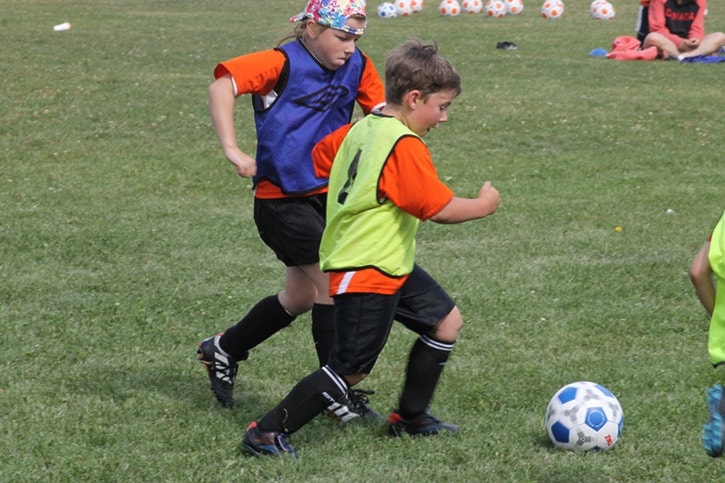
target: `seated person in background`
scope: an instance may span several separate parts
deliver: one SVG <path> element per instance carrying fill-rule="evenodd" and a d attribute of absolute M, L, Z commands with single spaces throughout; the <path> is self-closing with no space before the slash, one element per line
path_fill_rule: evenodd
<path fill-rule="evenodd" d="M 704 24 L 704 18 L 707 7 L 706 0 L 650 0 L 648 10 L 648 24 L 649 30 L 642 44 L 643 49 L 653 46 L 657 47 L 663 58 L 676 58 L 680 60 L 685 58 L 713 54 L 725 45 L 725 33 L 718 32 L 705 35 Z"/>

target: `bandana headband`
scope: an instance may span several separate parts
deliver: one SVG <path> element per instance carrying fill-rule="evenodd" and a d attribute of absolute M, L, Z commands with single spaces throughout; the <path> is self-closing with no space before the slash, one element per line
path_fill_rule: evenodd
<path fill-rule="evenodd" d="M 303 12 L 291 18 L 289 22 L 295 22 L 303 20 L 310 19 L 321 25 L 346 32 L 355 35 L 361 35 L 364 33 L 366 22 L 363 23 L 363 27 L 358 29 L 348 26 L 347 22 L 352 16 L 357 15 L 366 18 L 366 4 L 365 0 L 310 0 Z"/>

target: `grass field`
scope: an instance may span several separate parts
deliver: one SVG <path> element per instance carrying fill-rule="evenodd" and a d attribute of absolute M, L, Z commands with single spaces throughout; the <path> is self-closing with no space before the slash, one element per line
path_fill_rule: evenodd
<path fill-rule="evenodd" d="M 297 380 L 315 367 L 307 315 L 260 347 L 241 367 L 234 410 L 218 407 L 194 353 L 197 341 L 235 323 L 257 299 L 281 289 L 282 267 L 258 238 L 251 216 L 250 182 L 237 177 L 222 155 L 208 117 L 206 91 L 217 61 L 272 46 L 293 28 L 286 20 L 303 8 L 304 0 L 94 1 L 0 0 L 0 411 L 0 481 L 545 481 L 722 481 L 724 465 L 704 454 L 699 438 L 706 416 L 705 389 L 722 376 L 709 365 L 706 350 L 708 320 L 686 277 L 690 261 L 722 212 L 725 181 L 723 66 L 661 62 L 617 62 L 586 55 L 633 31 L 638 1 L 616 0 L 617 18 L 606 23 L 589 19 L 587 0 L 569 0 L 564 18 L 550 22 L 538 17 L 539 1 L 526 0 L 522 15 L 498 20 L 477 16 L 442 18 L 429 0 L 423 12 L 411 18 L 384 20 L 372 16 L 360 45 L 382 69 L 386 51 L 412 35 L 434 40 L 462 74 L 465 90 L 450 110 L 450 121 L 426 138 L 442 176 L 459 195 L 472 197 L 487 178 L 499 189 L 503 203 L 492 218 L 457 226 L 422 224 L 417 260 L 445 286 L 458 302 L 467 323 L 436 393 L 434 413 L 463 427 L 458 437 L 390 440 L 379 429 L 359 425 L 339 426 L 322 416 L 291 437 L 301 460 L 253 459 L 236 453 L 244 425 L 276 404 Z M 542 425 L 547 401 L 560 386 L 576 380 L 594 380 L 612 389 L 626 412 L 622 439 L 610 453 L 575 454 L 553 450 Z M 396 328 L 374 372 L 362 386 L 375 390 L 372 405 L 384 413 L 395 405 L 412 334 Z M 254 150 L 250 102 L 241 98 L 237 112 L 241 149 Z M 708 31 L 725 30 L 725 2 L 710 0 Z M 518 51 L 495 50 L 497 41 L 517 42 Z M 51 26 L 68 20 L 73 30 L 55 33 Z"/>

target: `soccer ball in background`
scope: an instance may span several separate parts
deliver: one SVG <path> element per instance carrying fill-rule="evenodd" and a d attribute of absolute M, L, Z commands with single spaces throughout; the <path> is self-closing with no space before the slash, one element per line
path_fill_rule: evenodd
<path fill-rule="evenodd" d="M 590 4 L 590 12 L 593 16 L 594 15 L 595 7 L 600 4 L 605 3 L 609 3 L 608 0 L 593 0 Z"/>
<path fill-rule="evenodd" d="M 414 14 L 422 11 L 423 7 L 423 0 L 411 0 L 411 6 Z"/>
<path fill-rule="evenodd" d="M 439 5 L 439 11 L 441 15 L 448 16 L 458 16 L 461 12 L 461 6 L 457 0 L 443 0 Z"/>
<path fill-rule="evenodd" d="M 541 8 L 541 14 L 544 18 L 551 19 L 555 19 L 559 18 L 563 15 L 564 9 L 564 3 L 560 0 L 546 0 L 543 4 Z"/>
<path fill-rule="evenodd" d="M 607 450 L 612 448 L 620 438 L 624 419 L 623 411 L 619 402 L 613 393 L 606 388 L 593 382 L 579 381 L 567 385 L 559 389 L 550 400 L 546 411 L 545 424 L 548 435 L 555 447 L 571 451 Z"/>
<path fill-rule="evenodd" d="M 463 11 L 470 14 L 476 14 L 480 13 L 483 9 L 483 0 L 464 0 L 461 4 Z"/>
<path fill-rule="evenodd" d="M 377 13 L 379 17 L 384 18 L 393 18 L 397 17 L 397 10 L 394 4 L 390 2 L 382 2 L 377 8 Z"/>
<path fill-rule="evenodd" d="M 594 19 L 603 20 L 607 20 L 611 19 L 615 17 L 615 12 L 614 8 L 612 4 L 606 1 L 602 0 L 595 0 L 591 6 L 591 14 Z"/>
<path fill-rule="evenodd" d="M 409 16 L 413 14 L 413 9 L 412 0 L 395 0 L 394 4 L 397 10 L 397 16 Z"/>
<path fill-rule="evenodd" d="M 504 0 L 488 0 L 484 6 L 484 10 L 486 15 L 490 17 L 503 18 L 506 14 L 506 8 Z"/>
<path fill-rule="evenodd" d="M 504 1 L 506 8 L 506 13 L 510 15 L 516 15 L 520 14 L 524 7 L 523 0 L 506 0 Z"/>

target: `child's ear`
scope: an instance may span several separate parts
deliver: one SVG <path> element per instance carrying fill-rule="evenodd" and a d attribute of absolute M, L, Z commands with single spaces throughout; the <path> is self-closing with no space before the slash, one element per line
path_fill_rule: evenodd
<path fill-rule="evenodd" d="M 307 18 L 306 23 L 305 29 L 309 37 L 313 39 L 317 38 L 321 34 L 325 27 L 320 25 L 313 20 Z"/>
<path fill-rule="evenodd" d="M 404 96 L 404 101 L 406 105 L 410 110 L 414 110 L 419 102 L 423 102 L 421 91 L 417 90 L 418 89 L 414 89 L 406 92 Z"/>

